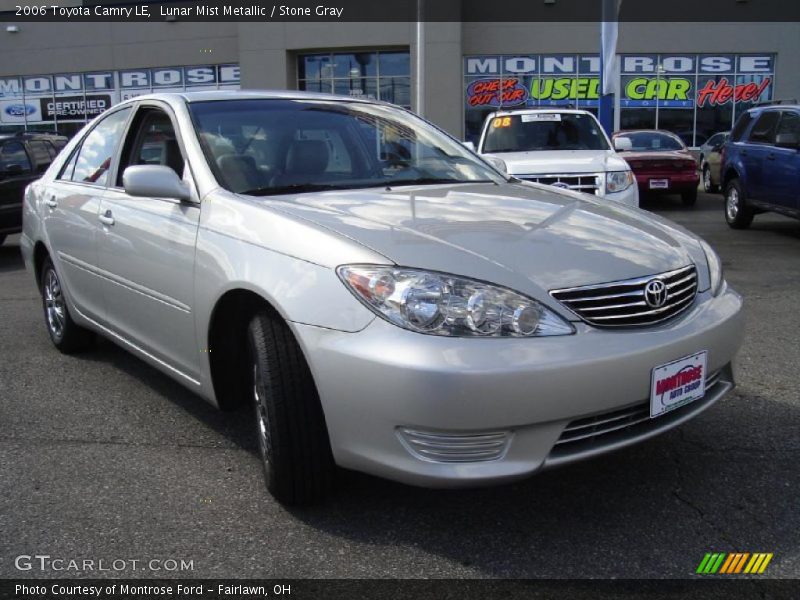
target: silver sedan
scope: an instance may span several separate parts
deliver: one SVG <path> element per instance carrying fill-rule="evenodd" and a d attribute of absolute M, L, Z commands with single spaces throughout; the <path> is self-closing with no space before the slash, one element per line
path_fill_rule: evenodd
<path fill-rule="evenodd" d="M 21 243 L 25 262 L 41 291 L 45 325 L 55 347 L 68 354 L 86 348 L 96 333 L 111 339 L 224 410 L 250 403 L 268 488 L 281 503 L 305 503 L 320 499 L 332 486 L 337 465 L 417 485 L 466 486 L 508 481 L 644 440 L 690 419 L 724 396 L 734 385 L 732 362 L 742 338 L 741 298 L 725 283 L 719 258 L 705 242 L 669 221 L 596 197 L 520 181 L 501 173 L 446 134 L 406 110 L 382 103 L 305 93 L 205 92 L 143 96 L 121 103 L 90 123 L 26 192 Z"/>

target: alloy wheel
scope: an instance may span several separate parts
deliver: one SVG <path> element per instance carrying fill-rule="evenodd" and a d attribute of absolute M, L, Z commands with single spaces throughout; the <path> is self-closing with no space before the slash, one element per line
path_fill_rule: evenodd
<path fill-rule="evenodd" d="M 257 364 L 253 364 L 253 395 L 255 407 L 257 423 L 257 434 L 259 443 L 259 447 L 266 465 L 272 461 L 272 444 L 269 412 L 264 392 L 265 387 L 263 377 Z"/>
<path fill-rule="evenodd" d="M 712 184 L 711 179 L 710 170 L 707 166 L 703 171 L 703 179 L 704 191 L 710 192 L 712 188 Z"/>
<path fill-rule="evenodd" d="M 44 293 L 47 321 L 48 327 L 55 338 L 59 339 L 63 336 L 65 324 L 65 305 L 61 285 L 55 270 L 51 268 L 46 272 L 44 287 Z"/>
<path fill-rule="evenodd" d="M 739 209 L 739 197 L 738 190 L 732 187 L 728 192 L 728 196 L 726 202 L 726 210 L 729 221 L 734 221 L 738 215 Z"/>

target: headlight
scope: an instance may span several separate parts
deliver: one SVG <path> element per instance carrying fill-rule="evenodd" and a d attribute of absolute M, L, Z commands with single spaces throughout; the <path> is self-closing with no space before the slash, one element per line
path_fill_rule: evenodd
<path fill-rule="evenodd" d="M 633 173 L 630 169 L 625 171 L 618 171 L 608 172 L 606 175 L 606 193 L 620 192 L 626 189 L 633 183 L 634 179 Z"/>
<path fill-rule="evenodd" d="M 340 278 L 359 300 L 381 317 L 396 325 L 413 331 L 444 336 L 479 337 L 535 337 L 573 334 L 575 330 L 569 323 L 540 303 L 510 290 L 477 281 L 440 273 L 386 266 L 364 265 L 343 265 L 336 270 Z"/>
<path fill-rule="evenodd" d="M 701 240 L 701 245 L 705 254 L 709 272 L 710 290 L 714 296 L 718 295 L 723 283 L 723 272 L 721 260 L 714 250 L 705 241 Z"/>

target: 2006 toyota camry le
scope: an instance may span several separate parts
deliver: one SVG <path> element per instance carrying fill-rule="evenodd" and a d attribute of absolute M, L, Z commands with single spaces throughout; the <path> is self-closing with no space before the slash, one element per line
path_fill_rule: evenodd
<path fill-rule="evenodd" d="M 336 465 L 422 486 L 467 486 L 508 481 L 644 440 L 694 417 L 734 387 L 732 361 L 742 337 L 741 298 L 723 280 L 720 259 L 705 242 L 671 222 L 601 198 L 520 181 L 501 173 L 455 140 L 407 110 L 380 102 L 295 92 L 202 92 L 143 96 L 113 106 L 73 139 L 43 177 L 26 190 L 22 246 L 25 262 L 42 292 L 45 324 L 54 345 L 66 354 L 84 349 L 96 333 L 107 336 L 223 410 L 251 402 L 267 487 L 284 504 L 318 501 L 332 486 Z"/>

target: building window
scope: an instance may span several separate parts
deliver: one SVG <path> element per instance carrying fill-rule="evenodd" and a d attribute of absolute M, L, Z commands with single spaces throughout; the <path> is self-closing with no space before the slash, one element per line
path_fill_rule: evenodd
<path fill-rule="evenodd" d="M 410 83 L 410 55 L 408 51 L 369 51 L 361 52 L 305 54 L 298 56 L 298 90 L 328 93 L 381 100 L 409 108 L 411 104 Z"/>

